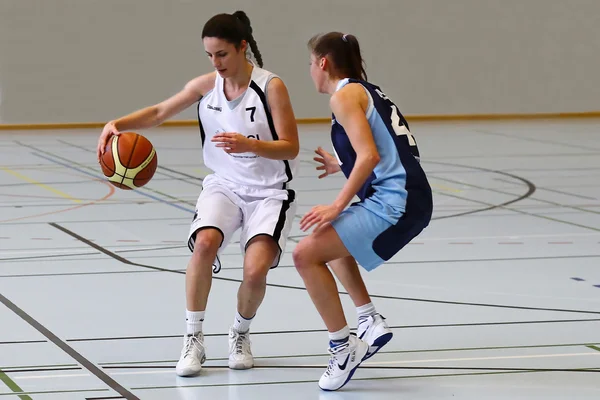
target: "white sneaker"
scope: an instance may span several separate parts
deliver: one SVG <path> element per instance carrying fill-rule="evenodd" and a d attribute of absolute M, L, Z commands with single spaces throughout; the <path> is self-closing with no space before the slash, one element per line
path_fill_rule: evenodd
<path fill-rule="evenodd" d="M 184 341 L 183 348 L 181 352 L 181 355 L 176 367 L 176 371 L 177 375 L 182 377 L 195 375 L 200 372 L 202 365 L 206 361 L 205 349 L 203 341 L 203 333 L 199 333 L 195 335 L 184 336 Z"/>
<path fill-rule="evenodd" d="M 230 369 L 249 369 L 254 366 L 253 357 L 251 350 L 251 346 L 249 332 L 244 333 L 240 333 L 231 328 L 229 329 L 229 360 L 228 364 Z"/>
<path fill-rule="evenodd" d="M 329 391 L 334 391 L 340 389 L 349 381 L 367 353 L 369 349 L 369 345 L 351 333 L 348 342 L 327 350 L 331 356 L 329 361 L 329 365 L 319 381 L 319 386 L 322 390 Z"/>
<path fill-rule="evenodd" d="M 357 330 L 357 336 L 369 344 L 369 351 L 365 357 L 365 360 L 371 357 L 393 338 L 393 333 L 385 321 L 385 318 L 379 314 L 367 317 L 363 317 L 359 319 Z"/>

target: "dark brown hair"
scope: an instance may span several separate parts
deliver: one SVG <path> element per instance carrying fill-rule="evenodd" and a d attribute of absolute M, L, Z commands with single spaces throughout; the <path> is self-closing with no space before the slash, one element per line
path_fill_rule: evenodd
<path fill-rule="evenodd" d="M 358 40 L 354 35 L 337 32 L 330 32 L 328 33 L 315 35 L 309 40 L 308 45 L 314 55 L 318 57 L 328 57 L 334 68 L 334 73 L 343 77 L 347 77 L 360 80 L 367 80 L 367 75 L 365 69 L 365 63 L 362 57 Z"/>
<path fill-rule="evenodd" d="M 242 40 L 246 40 L 248 43 L 256 61 L 259 66 L 263 68 L 263 62 L 262 57 L 252 33 L 253 31 L 249 18 L 244 11 L 237 11 L 232 14 L 217 14 L 207 21 L 202 31 L 202 40 L 206 37 L 215 37 L 226 41 L 234 45 L 239 50 Z"/>

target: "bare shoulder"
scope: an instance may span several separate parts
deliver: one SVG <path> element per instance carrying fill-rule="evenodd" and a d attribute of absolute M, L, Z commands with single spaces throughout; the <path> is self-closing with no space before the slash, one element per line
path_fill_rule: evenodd
<path fill-rule="evenodd" d="M 276 76 L 269 81 L 267 88 L 268 93 L 269 91 L 269 95 L 274 94 L 286 94 L 287 92 L 287 88 L 282 79 Z"/>
<path fill-rule="evenodd" d="M 204 96 L 207 93 L 214 88 L 215 84 L 216 75 L 216 71 L 214 71 L 209 73 L 199 76 L 191 80 L 185 85 L 185 89 L 192 91 L 200 97 Z"/>
<path fill-rule="evenodd" d="M 359 107 L 366 111 L 368 104 L 368 99 L 364 87 L 358 83 L 349 83 L 332 95 L 329 102 L 331 108 L 334 113 L 344 113 L 350 111 Z"/>

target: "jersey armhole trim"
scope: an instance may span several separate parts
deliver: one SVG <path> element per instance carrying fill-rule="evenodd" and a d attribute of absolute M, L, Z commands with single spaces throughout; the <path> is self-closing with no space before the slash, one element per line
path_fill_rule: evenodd
<path fill-rule="evenodd" d="M 366 113 L 366 118 L 369 119 L 374 111 L 375 110 L 373 97 L 372 96 L 370 92 L 365 86 L 361 84 L 364 90 L 367 95 L 368 99 L 368 105 L 365 115 Z"/>
<path fill-rule="evenodd" d="M 269 75 L 265 84 L 265 100 L 268 111 L 271 112 L 271 109 L 270 104 L 268 100 L 268 87 L 271 80 L 275 78 L 280 78 L 276 75 L 274 74 L 270 74 L 272 75 Z"/>

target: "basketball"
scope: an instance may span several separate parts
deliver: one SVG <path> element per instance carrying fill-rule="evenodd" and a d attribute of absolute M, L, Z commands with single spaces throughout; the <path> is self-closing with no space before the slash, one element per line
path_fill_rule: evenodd
<path fill-rule="evenodd" d="M 157 166 L 157 154 L 151 142 L 143 136 L 134 132 L 124 132 L 117 136 L 112 136 L 108 143 L 102 156 L 100 162 L 103 173 L 113 185 L 122 189 L 129 190 L 140 188 L 149 182 L 155 173 Z"/>

